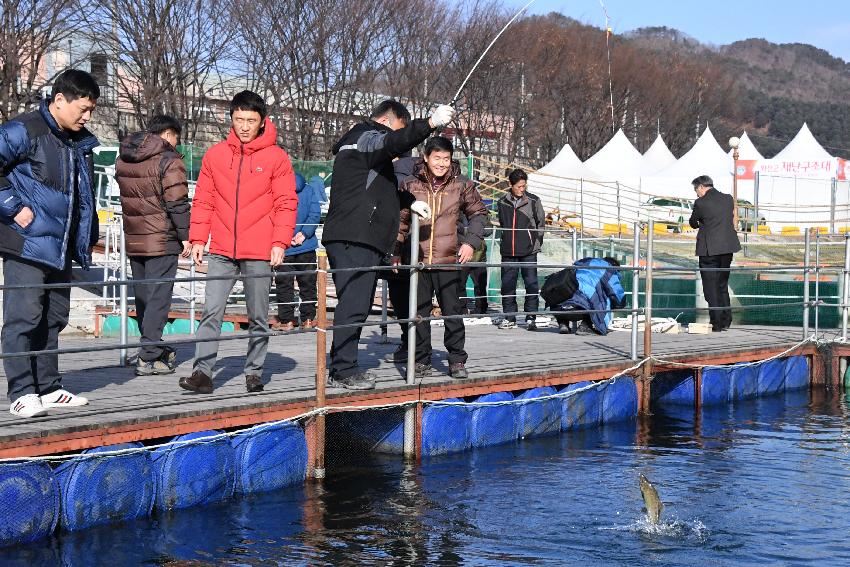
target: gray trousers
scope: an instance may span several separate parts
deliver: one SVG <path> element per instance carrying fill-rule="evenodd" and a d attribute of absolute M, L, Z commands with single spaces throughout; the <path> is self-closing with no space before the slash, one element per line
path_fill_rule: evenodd
<path fill-rule="evenodd" d="M 70 262 L 64 270 L 56 270 L 40 264 L 8 255 L 4 260 L 4 285 L 26 285 L 21 289 L 11 289 L 3 291 L 3 325 L 0 337 L 4 354 L 58 349 L 58 336 L 68 323 L 70 304 L 70 287 L 45 289 L 36 286 L 44 284 L 68 283 L 72 280 Z M 3 363 L 8 385 L 8 395 L 11 402 L 26 394 L 45 395 L 62 388 L 58 354 L 43 354 L 27 357 L 4 358 Z"/>
<path fill-rule="evenodd" d="M 261 260 L 235 260 L 218 255 L 209 255 L 207 276 L 212 277 L 226 276 L 226 279 L 207 281 L 205 291 L 205 304 L 203 314 L 196 335 L 197 339 L 213 339 L 219 337 L 228 297 L 239 275 L 264 277 L 243 278 L 245 297 L 250 333 L 268 333 L 268 312 L 272 274 L 269 262 Z M 245 365 L 245 374 L 261 375 L 267 352 L 268 337 L 253 337 L 249 341 Z M 193 370 L 204 372 L 208 377 L 212 375 L 217 356 L 218 341 L 197 342 Z"/>

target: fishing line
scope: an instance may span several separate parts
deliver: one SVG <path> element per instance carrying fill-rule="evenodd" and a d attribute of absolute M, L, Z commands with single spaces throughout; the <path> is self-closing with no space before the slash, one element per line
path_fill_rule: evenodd
<path fill-rule="evenodd" d="M 532 4 L 537 0 L 530 0 L 511 18 L 492 40 L 473 66 L 460 86 L 448 106 L 454 106 L 459 98 L 460 94 L 473 74 L 476 70 L 483 59 L 498 39 L 519 16 Z"/>
<path fill-rule="evenodd" d="M 615 122 L 613 98 L 613 87 L 611 67 L 610 37 L 612 34 L 612 29 L 610 25 L 610 18 L 606 8 L 602 0 L 599 0 L 605 19 L 606 35 L 606 49 L 608 70 L 609 90 L 609 103 L 611 114 L 611 119 L 612 135 L 615 134 Z"/>

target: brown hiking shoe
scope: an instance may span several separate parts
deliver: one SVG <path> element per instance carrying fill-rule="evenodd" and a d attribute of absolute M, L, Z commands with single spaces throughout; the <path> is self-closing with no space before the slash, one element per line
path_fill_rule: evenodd
<path fill-rule="evenodd" d="M 213 392 L 213 383 L 211 377 L 196 369 L 189 377 L 181 377 L 179 381 L 179 386 L 184 389 L 203 394 L 208 394 Z"/>
<path fill-rule="evenodd" d="M 301 324 L 301 328 L 304 329 L 308 329 L 316 327 L 317 325 L 316 321 L 312 319 L 305 319 Z"/>
<path fill-rule="evenodd" d="M 258 392 L 263 391 L 264 387 L 262 383 L 260 375 L 247 374 L 246 377 L 246 390 L 249 392 Z"/>
<path fill-rule="evenodd" d="M 279 322 L 271 325 L 271 329 L 275 331 L 282 331 L 286 332 L 294 330 L 295 326 L 295 323 L 291 321 L 287 321 L 285 322 Z"/>

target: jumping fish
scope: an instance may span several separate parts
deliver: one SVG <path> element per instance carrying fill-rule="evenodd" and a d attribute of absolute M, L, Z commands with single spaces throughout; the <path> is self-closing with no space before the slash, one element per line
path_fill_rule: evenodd
<path fill-rule="evenodd" d="M 642 496 L 645 504 L 647 519 L 650 523 L 655 524 L 659 523 L 663 507 L 657 491 L 650 481 L 646 478 L 644 474 L 639 473 L 639 483 Z"/>

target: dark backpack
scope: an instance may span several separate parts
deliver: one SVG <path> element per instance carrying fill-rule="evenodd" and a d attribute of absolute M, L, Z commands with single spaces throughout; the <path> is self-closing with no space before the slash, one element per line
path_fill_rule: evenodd
<path fill-rule="evenodd" d="M 540 294 L 550 309 L 572 298 L 578 289 L 578 284 L 576 276 L 576 271 L 574 267 L 568 267 L 566 268 L 547 276 L 541 289 Z"/>

